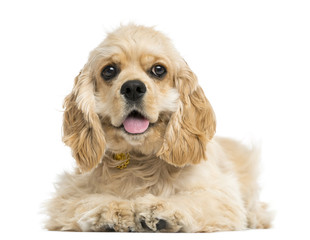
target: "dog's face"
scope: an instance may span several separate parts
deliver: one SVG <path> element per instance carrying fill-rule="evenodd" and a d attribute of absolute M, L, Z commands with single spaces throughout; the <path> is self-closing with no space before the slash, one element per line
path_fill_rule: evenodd
<path fill-rule="evenodd" d="M 88 171 L 95 167 L 101 160 L 106 150 L 114 153 L 127 152 L 134 152 L 145 155 L 156 155 L 160 158 L 174 165 L 182 166 L 188 163 L 196 163 L 205 158 L 206 142 L 212 138 L 215 130 L 215 121 L 212 109 L 198 84 L 195 76 L 166 37 L 153 29 L 139 26 L 130 25 L 121 28 L 110 34 L 96 49 L 91 52 L 88 62 L 75 81 L 75 85 L 72 92 L 65 100 L 64 129 L 64 140 L 71 148 L 79 166 L 82 171 Z"/>
<path fill-rule="evenodd" d="M 126 31 L 120 31 L 109 35 L 105 41 L 96 49 L 92 52 L 91 57 L 93 60 L 92 68 L 95 84 L 95 111 L 100 116 L 107 143 L 107 148 L 115 152 L 122 152 L 139 151 L 144 154 L 154 154 L 158 151 L 162 144 L 165 130 L 170 118 L 171 114 L 177 110 L 179 102 L 179 94 L 174 85 L 173 81 L 178 65 L 169 57 L 176 54 L 169 48 L 170 43 L 165 38 L 159 37 L 154 37 L 154 32 L 149 29 L 145 29 L 142 31 L 135 31 L 131 28 Z"/>

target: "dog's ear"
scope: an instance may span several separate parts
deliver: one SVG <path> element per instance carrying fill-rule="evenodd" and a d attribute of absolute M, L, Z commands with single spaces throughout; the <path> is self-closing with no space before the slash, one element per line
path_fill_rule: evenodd
<path fill-rule="evenodd" d="M 63 140 L 65 144 L 71 147 L 73 156 L 75 159 L 81 172 L 87 172 L 96 167 L 100 162 L 104 154 L 105 148 L 105 140 L 103 130 L 98 116 L 95 112 L 94 85 L 87 67 L 85 67 L 76 78 L 72 92 L 65 98 L 64 105 L 65 109 L 63 123 Z"/>
<path fill-rule="evenodd" d="M 213 138 L 216 128 L 215 114 L 201 87 L 198 84 L 197 78 L 185 62 L 183 62 L 181 67 L 174 79 L 174 84 L 180 95 L 180 102 L 177 111 L 173 113 L 167 127 L 162 148 L 161 149 L 158 154 L 159 157 L 169 163 L 176 166 L 183 166 L 187 164 L 198 164 L 202 159 L 206 160 L 206 148 L 207 142 Z"/>

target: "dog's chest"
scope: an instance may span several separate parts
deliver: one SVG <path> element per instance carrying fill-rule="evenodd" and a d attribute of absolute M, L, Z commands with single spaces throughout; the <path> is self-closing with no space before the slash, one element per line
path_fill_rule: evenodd
<path fill-rule="evenodd" d="M 176 180 L 178 175 L 176 171 L 170 167 L 161 164 L 157 164 L 146 166 L 140 164 L 135 166 L 132 162 L 124 169 L 112 168 L 103 168 L 101 176 L 96 178 L 97 182 L 95 191 L 98 193 L 104 193 L 109 194 L 123 198 L 130 199 L 150 193 L 154 195 L 161 196 L 168 196 L 176 193 L 177 189 L 175 185 Z"/>

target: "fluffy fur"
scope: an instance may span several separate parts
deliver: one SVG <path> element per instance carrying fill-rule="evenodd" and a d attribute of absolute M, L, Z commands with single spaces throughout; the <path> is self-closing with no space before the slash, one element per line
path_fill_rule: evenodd
<path fill-rule="evenodd" d="M 76 78 L 72 92 L 65 98 L 64 109 L 63 140 L 71 149 L 77 164 L 76 172 L 63 174 L 58 183 L 55 196 L 46 206 L 49 217 L 46 228 L 50 230 L 93 231 L 211 232 L 226 230 L 241 230 L 249 228 L 269 228 L 271 219 L 265 205 L 258 200 L 257 171 L 258 151 L 248 148 L 233 140 L 214 137 L 216 127 L 214 111 L 198 83 L 195 75 L 173 46 L 168 38 L 151 28 L 133 25 L 123 26 L 109 34 L 101 44 L 90 53 L 89 60 Z M 141 104 L 128 107 L 126 100 L 120 93 L 121 86 L 127 81 L 138 79 L 144 83 L 147 90 Z M 134 135 L 128 133 L 120 126 L 131 110 L 139 110 L 152 124 L 145 133 Z M 101 75 L 102 68 L 110 64 L 118 65 L 120 72 L 112 81 L 105 81 Z M 126 169 L 121 170 L 115 167 L 120 164 L 112 155 L 119 153 L 130 153 L 130 162 Z M 157 79 L 151 76 L 149 71 L 155 64 L 161 64 L 168 70 L 164 79 Z"/>

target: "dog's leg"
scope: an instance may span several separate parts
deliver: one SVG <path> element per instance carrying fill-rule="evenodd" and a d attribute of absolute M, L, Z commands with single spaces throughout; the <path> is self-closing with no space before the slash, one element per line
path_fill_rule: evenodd
<path fill-rule="evenodd" d="M 114 231 L 125 232 L 136 231 L 134 220 L 134 213 L 131 201 L 121 200 L 114 197 L 97 194 L 94 194 L 81 197 L 74 197 L 67 199 L 59 197 L 53 199 L 48 206 L 50 218 L 45 227 L 50 230 L 84 231 Z"/>
<path fill-rule="evenodd" d="M 151 195 L 147 195 L 136 200 L 135 205 L 135 219 L 137 227 L 139 231 L 168 232 L 208 232 L 234 230 L 241 230 L 246 228 L 246 216 L 241 199 L 235 198 L 224 192 L 208 192 L 204 190 L 193 192 L 184 192 L 179 195 L 165 199 Z"/>
<path fill-rule="evenodd" d="M 258 180 L 260 157 L 260 148 L 254 145 L 251 147 L 244 145 L 237 141 L 228 138 L 216 137 L 216 141 L 220 144 L 226 155 L 229 162 L 233 164 L 237 177 L 240 188 L 241 195 L 246 209 L 248 222 L 248 228 L 270 228 L 273 217 L 273 213 L 268 210 L 268 205 L 259 201 L 259 192 L 260 188 L 258 184 Z"/>

